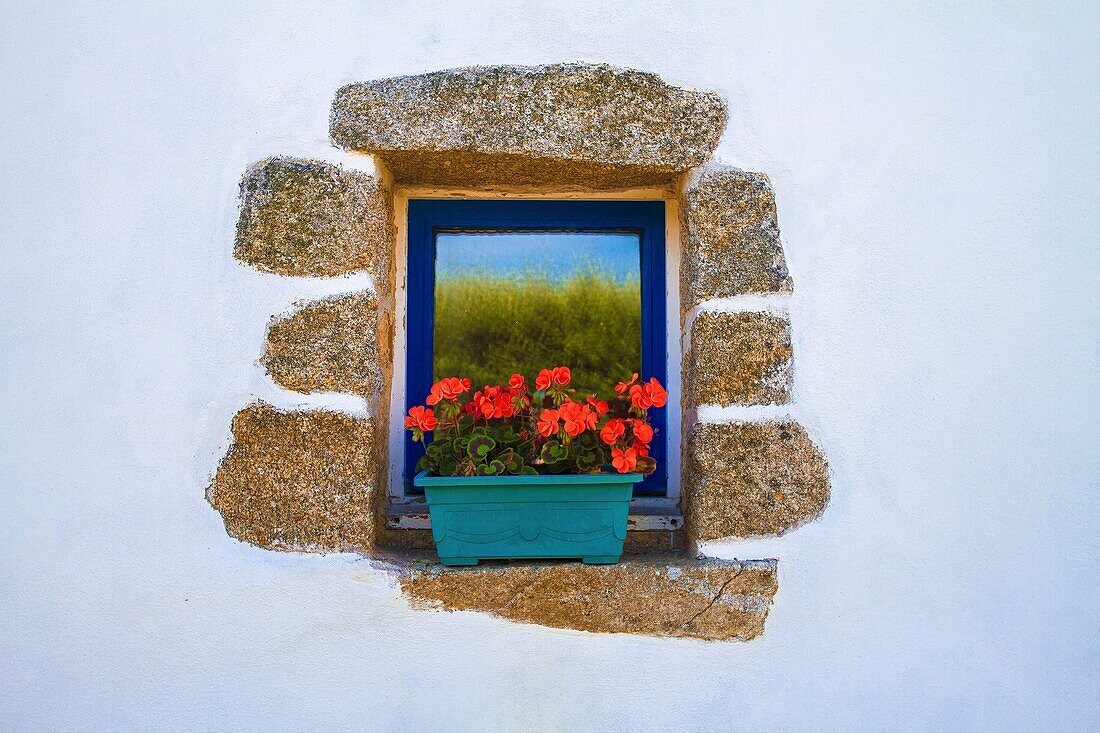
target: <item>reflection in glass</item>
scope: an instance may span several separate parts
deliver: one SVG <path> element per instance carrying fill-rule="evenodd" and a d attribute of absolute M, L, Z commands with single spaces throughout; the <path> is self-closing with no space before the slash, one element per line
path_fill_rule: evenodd
<path fill-rule="evenodd" d="M 582 393 L 609 397 L 614 384 L 641 370 L 640 242 L 637 233 L 537 232 L 455 232 L 437 234 L 433 377 L 470 376 L 475 389 L 485 385 L 506 383 L 511 374 L 518 371 L 533 380 L 539 369 L 567 364 L 573 371 L 573 385 Z"/>

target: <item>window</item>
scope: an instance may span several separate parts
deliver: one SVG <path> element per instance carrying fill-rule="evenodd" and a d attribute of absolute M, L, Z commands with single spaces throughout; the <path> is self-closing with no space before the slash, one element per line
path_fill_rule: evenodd
<path fill-rule="evenodd" d="M 608 395 L 614 383 L 636 371 L 667 384 L 664 203 L 659 201 L 503 201 L 422 199 L 409 201 L 406 407 L 421 403 L 434 380 L 444 376 L 469 376 L 476 387 L 505 381 L 516 370 L 532 378 L 538 368 L 567 365 L 573 369 L 573 385 L 582 392 Z M 664 494 L 667 482 L 667 408 L 653 412 L 653 422 L 659 433 L 652 450 L 659 469 L 639 485 L 638 494 Z M 405 485 L 421 453 L 421 447 L 405 437 Z"/>

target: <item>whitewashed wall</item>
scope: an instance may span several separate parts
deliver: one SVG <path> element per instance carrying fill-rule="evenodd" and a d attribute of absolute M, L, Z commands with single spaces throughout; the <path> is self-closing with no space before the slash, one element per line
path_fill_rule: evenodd
<path fill-rule="evenodd" d="M 0 10 L 0 339 L 0 728 L 7 730 L 1097 730 L 1100 452 L 1100 257 L 1097 4 L 867 4 L 838 9 L 835 3 L 649 4 L 557 0 L 549 3 L 218 3 L 130 3 L 130 9 L 7 1 Z M 713 644 L 548 630 L 475 615 L 411 612 L 385 576 L 353 557 L 280 556 L 231 541 L 202 492 L 228 440 L 229 417 L 255 393 L 273 393 L 255 366 L 267 318 L 298 297 L 354 287 L 355 281 L 305 282 L 254 273 L 231 259 L 237 181 L 247 164 L 272 153 L 323 154 L 332 91 L 347 81 L 475 63 L 560 61 L 608 61 L 723 92 L 732 109 L 721 157 L 772 176 L 796 294 L 792 302 L 798 407 L 836 468 L 834 500 L 822 521 L 780 540 L 709 546 L 722 557 L 780 557 L 780 590 L 763 638 L 748 644 Z"/>

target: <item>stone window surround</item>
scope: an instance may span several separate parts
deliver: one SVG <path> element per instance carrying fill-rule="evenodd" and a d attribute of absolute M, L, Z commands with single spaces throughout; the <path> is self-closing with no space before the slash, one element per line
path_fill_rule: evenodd
<path fill-rule="evenodd" d="M 712 158 L 728 114 L 718 95 L 673 87 L 652 74 L 600 64 L 564 63 L 538 67 L 473 67 L 345 85 L 337 92 L 329 125 L 334 149 L 315 158 L 275 157 L 255 163 L 243 177 L 235 255 L 244 265 L 285 276 L 322 278 L 345 291 L 302 303 L 271 319 L 262 358 L 263 382 L 296 397 L 294 408 L 280 409 L 259 399 L 237 413 L 232 422 L 234 440 L 206 492 L 231 537 L 273 550 L 359 553 L 398 577 L 406 597 L 415 607 L 481 611 L 517 621 L 576 629 L 709 639 L 750 639 L 759 635 L 777 589 L 776 560 L 715 560 L 696 554 L 696 541 L 777 537 L 819 517 L 829 500 L 829 469 L 823 454 L 801 424 L 794 388 L 789 302 L 792 284 L 783 253 L 774 196 L 767 176 L 722 165 Z M 680 499 L 679 533 L 644 524 L 664 509 L 634 505 L 623 563 L 594 570 L 570 564 L 517 564 L 446 570 L 406 550 L 430 547 L 430 530 L 391 520 L 400 501 L 401 420 L 404 409 L 404 278 L 408 199 L 420 197 L 664 200 L 666 206 L 668 333 L 670 404 L 670 482 Z"/>

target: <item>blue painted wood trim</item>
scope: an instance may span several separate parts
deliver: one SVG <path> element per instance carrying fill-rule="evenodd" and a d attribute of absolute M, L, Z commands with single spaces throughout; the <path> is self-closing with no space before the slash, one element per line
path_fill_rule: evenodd
<path fill-rule="evenodd" d="M 438 230 L 611 231 L 631 231 L 639 234 L 641 253 L 642 345 L 643 377 L 655 377 L 667 386 L 667 324 L 665 258 L 665 205 L 663 201 L 494 200 L 413 199 L 408 202 L 407 339 L 406 408 L 422 403 L 431 386 L 434 324 L 435 234 Z M 651 451 L 658 464 L 658 470 L 638 485 L 635 494 L 665 494 L 667 490 L 667 407 L 651 410 L 651 421 L 658 432 Z M 404 472 L 406 491 L 410 490 L 416 463 L 423 451 L 406 432 Z"/>

